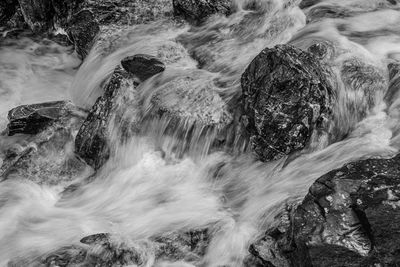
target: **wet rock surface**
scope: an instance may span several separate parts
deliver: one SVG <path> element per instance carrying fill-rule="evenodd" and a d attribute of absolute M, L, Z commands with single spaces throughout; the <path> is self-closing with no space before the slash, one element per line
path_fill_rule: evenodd
<path fill-rule="evenodd" d="M 400 169 L 400 155 L 390 159 L 371 159 L 354 162 L 332 171 L 319 178 L 311 187 L 309 192 L 300 205 L 292 209 L 290 217 L 290 225 L 283 230 L 278 227 L 268 232 L 264 240 L 269 240 L 273 237 L 272 244 L 264 248 L 260 247 L 260 241 L 253 246 L 253 254 L 272 263 L 280 253 L 274 253 L 274 258 L 269 251 L 277 245 L 281 254 L 288 259 L 294 255 L 303 260 L 298 260 L 297 264 L 287 265 L 273 264 L 276 266 L 397 266 L 400 262 L 399 226 L 395 223 L 400 217 L 399 203 L 400 197 L 399 177 Z M 280 259 L 279 263 L 286 262 Z M 306 261 L 308 256 L 311 261 Z M 306 251 L 300 249 L 306 247 Z"/>
<path fill-rule="evenodd" d="M 244 110 L 247 121 L 247 128 L 251 136 L 251 142 L 253 149 L 260 159 L 265 161 L 277 159 L 306 147 L 314 131 L 327 131 L 334 98 L 332 84 L 329 79 L 329 70 L 320 64 L 317 58 L 309 53 L 287 45 L 279 45 L 273 48 L 266 48 L 252 61 L 243 74 L 241 81 L 243 94 Z"/>
<path fill-rule="evenodd" d="M 20 134 L 12 137 L 4 137 L 5 140 L 12 139 L 16 143 L 1 148 L 0 156 L 2 161 L 0 168 L 0 180 L 17 179 L 24 179 L 29 180 L 38 184 L 55 185 L 70 181 L 74 177 L 85 170 L 86 165 L 74 156 L 73 148 L 74 135 L 79 128 L 86 114 L 71 103 L 66 101 L 44 103 L 20 106 L 10 111 L 9 115 L 10 123 L 8 127 L 8 135 L 12 130 L 12 134 Z"/>
<path fill-rule="evenodd" d="M 54 122 L 65 116 L 69 109 L 68 107 L 69 103 L 65 101 L 59 101 L 57 102 L 50 102 L 37 104 L 25 105 L 20 106 L 13 109 L 9 111 L 8 116 L 9 123 L 7 129 L 9 137 L 16 134 L 36 134 L 40 132 Z"/>
<path fill-rule="evenodd" d="M 34 32 L 43 32 L 48 30 L 52 28 L 53 19 L 54 11 L 51 0 L 18 0 L 21 8 L 22 13 L 26 22 Z"/>
<path fill-rule="evenodd" d="M 106 233 L 101 233 L 83 237 L 78 244 L 66 246 L 57 249 L 44 255 L 40 256 L 35 259 L 16 259 L 9 263 L 9 266 L 15 267 L 24 265 L 39 266 L 34 264 L 43 264 L 46 266 L 62 266 L 66 267 L 79 266 L 147 266 L 153 261 L 167 261 L 171 262 L 183 260 L 190 262 L 194 262 L 199 261 L 204 254 L 209 242 L 209 237 L 206 230 L 196 230 L 182 233 L 175 232 L 167 234 L 150 239 L 134 242 Z"/>
<path fill-rule="evenodd" d="M 54 22 L 58 25 L 62 27 L 65 27 L 74 14 L 80 11 L 85 0 L 52 0 L 52 4 L 54 11 L 55 16 L 54 17 Z"/>
<path fill-rule="evenodd" d="M 18 4 L 18 0 L 4 0 L 0 2 L 0 27 L 6 24 L 12 17 L 16 12 Z"/>
<path fill-rule="evenodd" d="M 69 22 L 69 26 L 68 26 L 66 31 L 70 40 L 74 43 L 76 52 L 81 57 L 79 58 L 84 59 L 88 54 L 93 45 L 95 39 L 100 30 L 99 24 L 95 19 L 91 11 L 87 10 L 83 10 L 73 16 Z"/>
<path fill-rule="evenodd" d="M 202 22 L 210 16 L 214 14 L 221 14 L 228 15 L 232 13 L 232 6 L 233 4 L 231 0 L 223 0 L 219 1 L 207 0 L 173 0 L 174 14 L 182 16 L 188 21 L 198 23 Z"/>
<path fill-rule="evenodd" d="M 142 81 L 143 81 L 165 70 L 165 64 L 159 60 L 155 57 L 150 55 L 142 54 L 131 56 L 124 58 L 121 62 L 122 67 L 127 71 L 136 76 Z"/>
<path fill-rule="evenodd" d="M 103 95 L 97 99 L 88 116 L 77 134 L 75 142 L 75 150 L 77 154 L 95 169 L 99 168 L 106 162 L 110 155 L 110 151 L 111 133 L 113 126 L 119 123 L 122 115 L 133 100 L 136 86 L 133 75 L 127 72 L 119 66 L 114 71 L 106 87 Z"/>

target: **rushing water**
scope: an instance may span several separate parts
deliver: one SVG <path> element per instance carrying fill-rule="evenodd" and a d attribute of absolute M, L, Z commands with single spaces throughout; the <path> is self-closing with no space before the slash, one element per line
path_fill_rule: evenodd
<path fill-rule="evenodd" d="M 218 80 L 219 87 L 214 88 L 226 103 L 231 100 L 240 92 L 240 76 L 249 63 L 263 48 L 282 43 L 289 43 L 305 49 L 317 41 L 328 43 L 329 57 L 324 59 L 334 70 L 337 76 L 337 98 L 335 118 L 339 133 L 336 144 L 315 144 L 315 149 L 290 160 L 284 159 L 268 163 L 257 162 L 245 148 L 237 155 L 205 149 L 212 140 L 191 140 L 200 144 L 192 146 L 186 156 L 177 157 L 167 145 L 185 142 L 174 135 L 154 137 L 154 132 L 162 133 L 163 122 L 154 122 L 147 128 L 148 134 L 134 137 L 120 147 L 116 141 L 115 154 L 97 174 L 93 182 L 82 186 L 72 194 L 62 194 L 59 187 L 41 186 L 22 180 L 8 180 L 0 183 L 0 265 L 4 267 L 11 258 L 39 255 L 61 246 L 77 243 L 82 237 L 96 233 L 107 232 L 126 237 L 134 241 L 146 239 L 166 232 L 208 228 L 212 234 L 212 241 L 202 262 L 194 265 L 213 266 L 240 266 L 250 243 L 274 222 L 274 218 L 284 205 L 301 199 L 315 179 L 323 174 L 348 162 L 363 158 L 375 156 L 387 157 L 396 153 L 399 147 L 398 125 L 400 121 L 397 108 L 400 98 L 390 99 L 391 107 L 383 99 L 389 83 L 387 64 L 400 60 L 400 5 L 394 1 L 374 0 L 326 0 L 302 10 L 298 6 L 298 1 L 237 0 L 237 12 L 228 18 L 213 17 L 202 27 L 192 27 L 165 22 L 114 30 L 100 39 L 82 65 L 71 50 L 49 41 L 38 42 L 27 38 L 5 43 L 0 48 L 0 127 L 5 128 L 7 110 L 17 105 L 64 99 L 72 99 L 76 105 L 88 108 L 102 92 L 103 83 L 121 59 L 129 55 L 144 53 L 159 56 L 168 65 L 164 75 L 175 78 L 190 76 L 196 79 L 196 87 Z M 380 75 L 380 83 L 368 82 L 359 88 L 372 93 L 352 88 L 358 81 L 346 83 L 346 64 L 357 61 Z M 145 105 L 147 99 L 162 88 L 165 79 L 143 83 L 138 89 Z M 199 65 L 188 54 L 187 49 L 194 52 L 201 61 Z M 338 16 L 317 10 L 339 10 Z M 360 73 L 360 80 L 367 79 L 371 72 Z M 0 139 L 0 147 L 7 141 Z"/>

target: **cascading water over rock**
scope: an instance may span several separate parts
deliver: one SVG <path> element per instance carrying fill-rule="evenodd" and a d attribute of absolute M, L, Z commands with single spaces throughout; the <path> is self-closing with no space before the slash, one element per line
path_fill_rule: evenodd
<path fill-rule="evenodd" d="M 48 15 L 30 16 L 25 1 L 0 3 L 0 16 L 12 17 L 22 10 L 26 26 L 42 33 L 33 33 L 15 29 L 12 22 L 0 25 L 2 33 L 0 41 L 0 127 L 4 131 L 0 137 L 0 266 L 264 266 L 366 266 L 370 265 L 395 266 L 400 258 L 396 249 L 397 229 L 392 218 L 397 218 L 399 161 L 398 63 L 400 59 L 400 5 L 397 1 L 375 0 L 306 1 L 254 0 L 217 1 L 166 0 L 134 1 L 86 1 L 64 4 L 47 1 Z M 42 32 L 53 30 L 68 36 L 71 46 L 57 44 L 53 35 Z M 55 7 L 68 10 L 64 15 Z"/>

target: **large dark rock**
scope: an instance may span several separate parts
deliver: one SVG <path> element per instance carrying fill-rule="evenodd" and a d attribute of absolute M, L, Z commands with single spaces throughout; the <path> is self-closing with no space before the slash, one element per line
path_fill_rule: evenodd
<path fill-rule="evenodd" d="M 241 80 L 243 93 L 244 111 L 248 121 L 247 128 L 251 136 L 251 142 L 253 149 L 260 159 L 264 161 L 278 159 L 295 151 L 302 149 L 307 146 L 313 133 L 327 131 L 331 115 L 334 96 L 332 84 L 328 78 L 330 74 L 328 69 L 321 65 L 318 59 L 310 53 L 301 50 L 287 45 L 279 45 L 273 48 L 266 48 L 252 61 L 243 74 Z"/>
<path fill-rule="evenodd" d="M 400 262 L 400 226 L 396 223 L 400 218 L 400 155 L 390 159 L 371 159 L 354 162 L 332 171 L 319 178 L 311 187 L 307 195 L 299 206 L 293 209 L 290 218 L 290 223 L 284 231 L 276 229 L 269 231 L 269 236 L 274 236 L 282 254 L 287 257 L 295 255 L 305 255 L 298 249 L 307 246 L 311 264 L 304 261 L 298 261 L 294 266 L 398 266 Z"/>
<path fill-rule="evenodd" d="M 34 32 L 43 32 L 47 31 L 52 28 L 53 24 L 54 10 L 51 0 L 18 0 L 21 8 L 22 13 L 26 22 Z"/>
<path fill-rule="evenodd" d="M 120 124 L 120 118 L 130 107 L 134 108 L 133 101 L 136 85 L 134 82 L 134 76 L 118 66 L 114 71 L 108 83 L 105 88 L 104 94 L 97 99 L 88 116 L 77 134 L 75 142 L 75 147 L 76 153 L 95 169 L 99 168 L 107 161 L 110 156 L 111 150 L 110 151 L 111 132 L 114 128 L 114 126 Z"/>
<path fill-rule="evenodd" d="M 165 70 L 165 64 L 159 60 L 155 57 L 150 55 L 142 54 L 136 54 L 138 55 L 131 56 L 124 58 L 121 62 L 122 67 L 127 71 L 136 76 L 142 81 L 143 81 Z"/>
<path fill-rule="evenodd" d="M 68 23 L 69 25 L 66 30 L 68 36 L 75 46 L 75 50 L 82 60 L 87 56 L 91 49 L 94 43 L 96 37 L 100 30 L 99 24 L 94 17 L 91 11 L 87 10 L 83 10 L 78 13 L 74 15 Z"/>
<path fill-rule="evenodd" d="M 86 165 L 82 162 L 74 155 L 73 150 L 74 135 L 81 125 L 86 114 L 70 102 L 62 101 L 57 102 L 53 102 L 21 106 L 11 110 L 9 114 L 10 122 L 8 132 L 26 134 L 13 137 L 3 136 L 4 144 L 0 148 L 0 181 L 10 179 L 24 179 L 32 181 L 39 184 L 54 185 L 59 185 L 65 182 L 69 182 L 80 173 L 86 170 Z"/>
<path fill-rule="evenodd" d="M 0 3 L 0 27 L 6 24 L 11 17 L 15 14 L 16 10 L 17 10 L 18 0 L 2 0 Z"/>
<path fill-rule="evenodd" d="M 219 1 L 213 0 L 173 0 L 173 5 L 175 14 L 182 16 L 187 20 L 191 22 L 195 22 L 198 23 L 203 21 L 211 15 L 219 13 L 220 14 L 228 15 L 232 13 L 232 0 L 223 0 Z"/>

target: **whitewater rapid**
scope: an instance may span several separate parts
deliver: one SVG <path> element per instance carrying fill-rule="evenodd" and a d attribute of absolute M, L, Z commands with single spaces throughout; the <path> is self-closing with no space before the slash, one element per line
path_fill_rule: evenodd
<path fill-rule="evenodd" d="M 93 182 L 82 186 L 72 193 L 64 193 L 61 186 L 38 185 L 23 179 L 4 180 L 0 186 L 0 265 L 5 267 L 10 259 L 21 257 L 35 257 L 59 247 L 76 243 L 84 236 L 105 232 L 140 242 L 163 233 L 209 228 L 212 239 L 206 254 L 201 263 L 191 263 L 206 266 L 240 266 L 248 251 L 249 244 L 276 222 L 275 217 L 287 205 L 301 200 L 314 180 L 331 170 L 358 159 L 372 157 L 390 157 L 399 150 L 397 125 L 400 121 L 397 108 L 400 98 L 395 94 L 390 106 L 384 100 L 385 90 L 373 95 L 373 103 L 362 120 L 348 106 L 364 97 L 358 92 L 352 92 L 338 81 L 337 89 L 336 118 L 338 127 L 349 132 L 342 138 L 329 146 L 316 144 L 314 149 L 295 158 L 284 158 L 275 162 L 263 163 L 256 161 L 246 149 L 240 149 L 238 154 L 203 149 L 211 140 L 197 140 L 202 145 L 195 145 L 182 157 L 174 154 L 171 144 L 183 142 L 175 137 L 161 135 L 160 124 L 152 124 L 146 136 L 135 136 L 119 147 L 116 141 L 115 154 L 95 176 Z M 51 41 L 37 41 L 27 38 L 10 41 L 0 47 L 0 127 L 5 129 L 7 111 L 18 105 L 58 100 L 71 100 L 78 106 L 90 108 L 103 89 L 105 81 L 124 57 L 141 53 L 150 54 L 163 58 L 167 65 L 166 76 L 191 75 L 198 72 L 198 62 L 191 58 L 185 48 L 195 49 L 213 57 L 203 63 L 199 84 L 217 80 L 224 84 L 216 90 L 227 103 L 240 92 L 240 76 L 251 60 L 264 48 L 283 43 L 288 43 L 306 49 L 318 40 L 331 43 L 334 51 L 329 60 L 339 78 L 341 74 L 339 69 L 346 60 L 354 57 L 373 66 L 381 72 L 387 86 L 389 82 L 387 64 L 400 60 L 399 5 L 393 6 L 384 0 L 321 1 L 318 5 L 339 6 L 354 12 L 350 16 L 342 18 L 323 18 L 307 24 L 307 10 L 301 10 L 295 1 L 256 1 L 259 5 L 257 11 L 243 9 L 247 1 L 238 1 L 238 12 L 229 17 L 216 17 L 200 27 L 161 22 L 113 30 L 101 37 L 84 62 L 80 62 L 71 47 L 64 47 Z M 150 81 L 139 86 L 140 96 L 144 103 L 163 86 Z M 0 156 L 13 139 L 0 136 Z M 77 182 L 85 177 L 76 177 Z"/>

